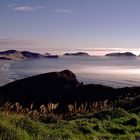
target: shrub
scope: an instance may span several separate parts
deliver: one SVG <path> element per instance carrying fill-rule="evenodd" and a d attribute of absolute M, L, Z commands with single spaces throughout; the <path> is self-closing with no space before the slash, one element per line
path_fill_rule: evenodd
<path fill-rule="evenodd" d="M 93 114 L 93 117 L 100 119 L 108 119 L 117 118 L 129 116 L 129 113 L 124 110 L 120 108 L 114 108 L 116 109 L 106 110 L 108 111 L 103 111 Z"/>

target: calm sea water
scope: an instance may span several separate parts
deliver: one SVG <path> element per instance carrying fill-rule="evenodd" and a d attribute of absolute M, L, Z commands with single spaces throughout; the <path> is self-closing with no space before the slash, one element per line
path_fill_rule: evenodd
<path fill-rule="evenodd" d="M 95 56 L 89 57 L 78 57 L 74 56 L 70 57 L 64 57 L 64 56 L 57 59 L 36 59 L 32 60 L 12 61 L 7 62 L 9 61 L 0 62 L 0 74 L 1 72 L 0 81 L 0 85 L 3 85 L 9 82 L 34 75 L 53 71 L 58 71 L 66 69 L 68 69 L 72 71 L 76 74 L 78 80 L 84 83 L 96 83 L 115 87 L 136 86 L 140 86 L 140 58 L 138 57 L 120 57 L 122 58 L 116 57 Z"/>

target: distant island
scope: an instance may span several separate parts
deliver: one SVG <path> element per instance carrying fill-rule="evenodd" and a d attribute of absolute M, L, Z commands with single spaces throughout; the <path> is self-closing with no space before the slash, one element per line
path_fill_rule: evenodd
<path fill-rule="evenodd" d="M 111 53 L 104 55 L 107 56 L 112 56 L 119 57 L 122 56 L 120 57 L 124 56 L 135 57 L 136 55 L 130 52 L 126 52 L 122 53 L 118 52 L 119 53 Z"/>
<path fill-rule="evenodd" d="M 31 59 L 46 58 L 58 58 L 58 56 L 56 55 L 52 55 L 48 53 L 44 54 L 45 55 L 42 54 L 28 51 L 24 51 L 12 50 L 8 50 L 6 51 L 0 52 L 0 60 L 16 60 L 27 59 Z"/>
<path fill-rule="evenodd" d="M 89 54 L 85 52 L 78 52 L 76 53 L 66 53 L 63 55 L 68 56 L 89 56 Z"/>
<path fill-rule="evenodd" d="M 32 59 L 48 58 L 52 59 L 50 58 L 54 59 L 52 58 L 56 59 L 60 57 L 59 56 L 54 54 L 55 55 L 49 54 L 51 53 L 46 53 L 42 54 L 29 51 L 25 51 L 13 50 L 8 50 L 4 51 L 0 51 L 0 60 L 17 60 Z M 130 52 L 126 52 L 122 53 L 120 52 L 116 52 L 118 53 L 109 53 L 104 56 L 117 57 L 136 57 L 136 55 Z M 86 52 L 78 52 L 74 53 L 66 53 L 62 55 L 64 56 L 91 56 Z"/>

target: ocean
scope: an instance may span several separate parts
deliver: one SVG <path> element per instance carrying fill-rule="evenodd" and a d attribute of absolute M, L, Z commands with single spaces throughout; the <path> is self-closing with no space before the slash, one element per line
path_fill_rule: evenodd
<path fill-rule="evenodd" d="M 72 71 L 76 74 L 78 80 L 83 83 L 86 84 L 92 83 L 93 84 L 101 84 L 114 87 L 116 88 L 121 87 L 125 87 L 140 86 L 140 58 L 138 57 L 118 57 L 96 56 L 60 56 L 60 58 L 58 59 L 35 59 L 31 60 L 9 61 L 0 61 L 0 86 L 4 85 L 12 81 L 39 74 L 55 71 L 59 71 L 63 70 L 68 69 Z"/>

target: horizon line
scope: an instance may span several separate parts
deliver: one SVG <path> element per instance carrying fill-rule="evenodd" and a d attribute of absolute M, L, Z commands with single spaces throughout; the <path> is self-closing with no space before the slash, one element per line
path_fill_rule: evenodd
<path fill-rule="evenodd" d="M 51 49 L 50 48 L 46 49 L 41 49 L 37 48 L 35 49 L 31 48 L 25 49 L 16 48 L 10 49 L 1 49 L 0 47 L 0 52 L 3 51 L 11 50 L 22 51 L 27 51 L 37 53 L 43 54 L 48 53 L 52 54 L 53 52 L 53 54 L 61 56 L 65 54 L 66 53 L 73 53 L 82 52 L 87 53 L 91 56 L 104 56 L 109 53 L 122 53 L 129 52 L 135 54 L 137 56 L 139 56 L 140 54 L 140 49 L 136 48 L 130 49 L 132 48 L 125 49 L 127 48 L 99 48 L 95 49 L 95 48 L 93 49 L 89 48 L 85 50 L 86 49 L 77 49 L 73 50 L 69 49 L 64 49 L 58 50 L 60 49 L 53 49 L 55 48 Z"/>

